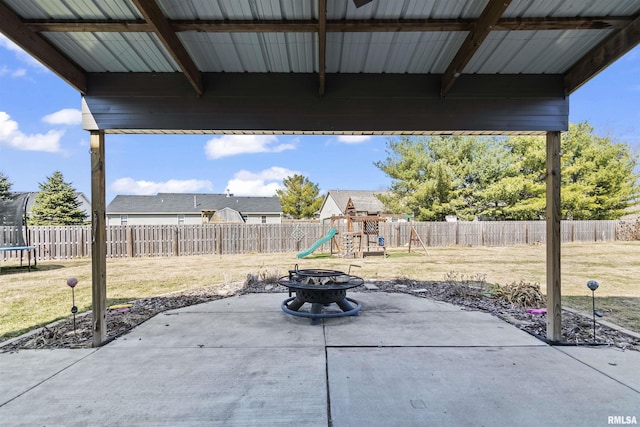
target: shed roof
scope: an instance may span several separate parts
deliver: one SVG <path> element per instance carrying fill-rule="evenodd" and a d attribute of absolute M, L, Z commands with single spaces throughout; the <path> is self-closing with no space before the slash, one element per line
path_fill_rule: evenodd
<path fill-rule="evenodd" d="M 85 95 L 85 129 L 114 132 L 229 133 L 257 132 L 338 133 L 535 133 L 566 128 L 568 108 L 560 101 L 640 42 L 640 0 L 547 0 L 367 1 L 361 8 L 351 0 L 0 0 L 0 30 Z M 405 119 L 405 110 L 396 116 L 389 114 L 418 97 L 433 101 L 418 117 Z M 466 120 L 488 108 L 492 113 L 469 125 L 450 117 L 460 113 Z M 172 106 L 186 114 L 172 121 L 158 113 Z M 165 104 L 141 101 L 161 88 Z M 474 111 L 461 111 L 455 99 L 474 100 Z M 494 115 L 514 110 L 514 102 L 519 116 L 494 119 Z M 347 115 L 344 123 L 335 117 L 322 119 L 337 109 L 337 115 Z M 432 111 L 442 111 L 442 116 L 423 121 Z M 274 110 L 274 115 L 256 115 L 266 109 Z M 283 94 L 283 107 L 273 92 Z M 520 108 L 517 100 L 526 100 L 527 108 Z M 294 121 L 286 121 L 287 114 L 297 115 Z M 242 117 L 244 106 L 254 107 Z"/>
<path fill-rule="evenodd" d="M 278 198 L 272 197 L 237 197 L 224 194 L 180 193 L 159 193 L 155 195 L 117 195 L 107 207 L 108 214 L 157 213 L 178 213 L 182 214 L 193 213 L 200 213 L 204 211 L 215 211 L 227 208 L 247 214 L 279 214 L 283 212 Z"/>

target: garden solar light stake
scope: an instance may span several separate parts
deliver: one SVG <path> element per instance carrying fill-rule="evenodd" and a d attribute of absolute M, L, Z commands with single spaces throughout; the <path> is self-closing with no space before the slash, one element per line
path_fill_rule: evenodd
<path fill-rule="evenodd" d="M 73 315 L 73 325 L 74 335 L 75 337 L 76 331 L 76 318 L 77 308 L 75 304 L 75 300 L 74 289 L 78 282 L 77 278 L 71 277 L 73 278 L 68 278 L 66 282 L 69 287 L 71 287 L 72 291 L 72 306 L 71 311 Z"/>
<path fill-rule="evenodd" d="M 596 322 L 595 318 L 596 314 L 595 307 L 595 291 L 599 286 L 598 282 L 594 280 L 590 280 L 587 282 L 587 286 L 592 292 L 592 298 L 593 320 L 593 340 L 595 344 L 596 338 Z"/>

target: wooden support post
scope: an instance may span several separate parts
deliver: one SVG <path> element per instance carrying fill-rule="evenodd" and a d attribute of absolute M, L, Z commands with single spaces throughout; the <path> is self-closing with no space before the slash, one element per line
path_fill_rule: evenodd
<path fill-rule="evenodd" d="M 93 346 L 98 348 L 106 339 L 106 254 L 105 195 L 105 151 L 104 142 L 105 138 L 104 131 L 90 131 L 91 171 L 92 237 L 92 301 L 93 323 Z"/>
<path fill-rule="evenodd" d="M 561 142 L 561 135 L 559 131 L 547 132 L 546 143 L 546 224 L 547 237 L 546 248 L 547 313 L 547 339 L 553 342 L 560 342 L 562 337 L 561 326 L 561 218 L 560 196 L 561 192 L 560 158 Z"/>

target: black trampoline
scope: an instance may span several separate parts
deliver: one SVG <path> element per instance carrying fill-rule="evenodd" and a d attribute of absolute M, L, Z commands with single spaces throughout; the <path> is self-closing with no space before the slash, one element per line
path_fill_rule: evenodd
<path fill-rule="evenodd" d="M 0 198 L 0 252 L 19 252 L 20 266 L 23 266 L 24 253 L 27 252 L 27 267 L 30 272 L 31 268 L 31 262 L 33 258 L 34 266 L 38 263 L 35 257 L 35 246 L 31 246 L 29 236 L 27 230 L 27 222 L 26 207 L 31 193 L 12 193 L 8 197 Z M 0 262 L 0 274 L 2 270 L 2 265 Z M 3 256 L 0 261 L 3 261 L 6 255 Z"/>

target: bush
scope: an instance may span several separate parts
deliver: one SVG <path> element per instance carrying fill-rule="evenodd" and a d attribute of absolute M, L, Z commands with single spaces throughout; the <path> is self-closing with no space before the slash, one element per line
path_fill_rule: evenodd
<path fill-rule="evenodd" d="M 522 281 L 516 282 L 502 286 L 498 284 L 495 284 L 492 290 L 494 296 L 516 306 L 524 308 L 540 308 L 547 305 L 544 295 L 541 293 L 539 284 Z"/>

